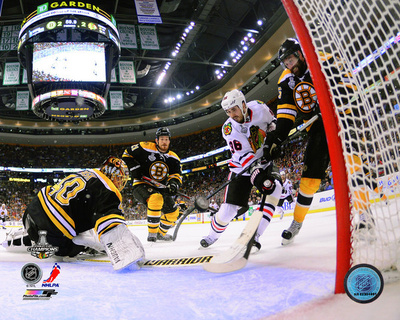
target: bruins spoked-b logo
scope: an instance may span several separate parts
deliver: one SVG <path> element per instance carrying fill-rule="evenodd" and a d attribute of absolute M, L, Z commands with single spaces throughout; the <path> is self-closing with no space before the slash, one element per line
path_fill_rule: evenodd
<path fill-rule="evenodd" d="M 35 257 L 40 259 L 44 259 L 48 258 L 52 256 L 58 251 L 58 247 L 55 247 L 47 243 L 46 234 L 47 236 L 47 231 L 43 230 L 38 230 L 39 238 L 38 243 L 32 246 L 27 248 L 27 251 L 31 253 L 31 255 Z"/>
<path fill-rule="evenodd" d="M 299 109 L 306 113 L 311 112 L 317 105 L 318 100 L 317 99 L 317 95 L 315 90 L 312 84 L 307 82 L 301 82 L 295 86 L 293 93 L 294 102 Z"/>
<path fill-rule="evenodd" d="M 368 303 L 373 301 L 377 299 L 383 291 L 384 283 L 382 275 L 378 269 L 371 265 L 367 264 L 360 264 L 351 268 L 348 272 L 345 277 L 344 284 L 345 290 L 347 294 L 350 298 L 356 302 L 361 303 Z"/>

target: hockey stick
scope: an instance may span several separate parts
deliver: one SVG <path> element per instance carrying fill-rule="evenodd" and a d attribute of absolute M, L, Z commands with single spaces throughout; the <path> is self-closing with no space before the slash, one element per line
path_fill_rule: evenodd
<path fill-rule="evenodd" d="M 143 176 L 142 179 L 154 185 L 155 187 L 165 189 L 167 188 L 167 186 L 155 180 L 145 176 Z M 191 197 L 183 193 L 178 191 L 177 194 L 187 199 L 191 199 Z"/>
<path fill-rule="evenodd" d="M 263 194 L 259 209 L 254 212 L 239 237 L 226 252 L 218 256 L 215 256 L 210 262 L 203 265 L 203 269 L 209 272 L 218 273 L 227 273 L 239 270 L 246 266 L 248 259 L 259 224 L 263 216 L 263 210 L 266 198 L 266 194 Z"/>
<path fill-rule="evenodd" d="M 249 170 L 251 166 L 248 166 L 241 171 L 234 177 L 230 180 L 227 181 L 223 184 L 216 190 L 206 198 L 202 197 L 196 199 L 194 205 L 194 206 L 188 208 L 182 215 L 176 223 L 172 239 L 174 241 L 176 240 L 177 234 L 181 225 L 187 216 L 195 210 L 196 208 L 202 210 L 206 210 L 208 206 L 208 200 L 223 189 L 233 181 L 243 174 Z M 294 128 L 290 131 L 287 139 L 282 143 L 284 143 L 298 136 L 303 131 L 310 126 L 317 120 L 320 118 L 320 114 L 315 115 L 306 122 Z M 207 202 L 207 204 L 204 203 Z"/>
<path fill-rule="evenodd" d="M 190 266 L 197 265 L 209 262 L 213 258 L 212 254 L 207 256 L 198 256 L 178 258 L 153 259 L 145 259 L 139 263 L 141 267 L 175 267 Z M 81 256 L 75 257 L 69 258 L 71 257 L 64 257 L 62 261 L 69 262 L 83 262 L 106 263 L 111 263 L 107 256 L 103 255 L 103 256 L 98 258 L 90 256 L 85 257 Z"/>
<path fill-rule="evenodd" d="M 287 143 L 298 136 L 307 128 L 317 120 L 318 120 L 321 115 L 320 113 L 319 113 L 315 115 L 306 122 L 305 122 L 290 130 L 290 131 L 287 138 L 282 144 L 286 144 Z"/>

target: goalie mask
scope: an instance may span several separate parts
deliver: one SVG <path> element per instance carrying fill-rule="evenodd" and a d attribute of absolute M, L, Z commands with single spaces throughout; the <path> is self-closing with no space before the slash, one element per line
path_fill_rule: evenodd
<path fill-rule="evenodd" d="M 221 105 L 225 112 L 230 109 L 236 106 L 238 106 L 240 109 L 245 120 L 247 116 L 247 107 L 243 107 L 243 102 L 244 102 L 246 106 L 246 100 L 244 94 L 240 91 L 236 89 L 233 90 L 228 92 L 224 95 L 224 96 L 222 100 Z"/>
<path fill-rule="evenodd" d="M 114 156 L 110 156 L 101 166 L 100 171 L 108 177 L 113 183 L 119 191 L 122 191 L 126 184 L 129 178 L 129 171 L 127 166 L 124 161 Z"/>

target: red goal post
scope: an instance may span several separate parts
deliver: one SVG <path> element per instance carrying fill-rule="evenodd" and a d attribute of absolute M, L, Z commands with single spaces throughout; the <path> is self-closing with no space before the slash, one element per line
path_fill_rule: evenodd
<path fill-rule="evenodd" d="M 389 103 L 389 107 L 399 105 L 398 81 L 400 68 L 399 61 L 400 54 L 399 50 L 400 30 L 399 18 L 400 14 L 400 5 L 392 3 L 388 0 L 378 0 L 372 5 L 363 0 L 332 1 L 328 0 L 281 0 L 284 6 L 300 43 L 309 67 L 317 94 L 328 143 L 335 190 L 337 225 L 337 257 L 335 293 L 344 293 L 344 277 L 352 265 L 363 262 L 377 265 L 381 271 L 392 271 L 399 272 L 400 264 L 400 210 L 398 202 L 386 205 L 379 199 L 374 202 L 371 214 L 374 225 L 374 239 L 362 243 L 356 224 L 360 222 L 359 213 L 355 214 L 354 201 L 355 194 L 363 192 L 359 181 L 368 186 L 369 195 L 374 188 L 370 185 L 380 180 L 375 178 L 361 176 L 369 170 L 378 169 L 369 165 L 368 160 L 388 159 L 388 168 L 383 175 L 388 186 L 394 185 L 386 181 L 399 179 L 398 171 L 400 143 L 399 139 L 400 117 L 393 112 L 384 113 L 386 126 L 375 128 L 372 123 L 353 130 L 346 128 L 344 123 L 349 120 L 338 115 L 337 96 L 333 97 L 333 90 L 318 56 L 318 52 L 327 48 L 333 50 L 329 52 L 355 74 L 361 72 L 353 77 L 358 89 L 357 96 L 347 100 L 353 102 L 365 118 L 352 120 L 367 122 L 379 111 L 374 110 L 374 103 L 382 109 Z M 370 26 L 379 24 L 375 33 L 370 36 L 373 40 L 368 39 L 360 41 L 366 47 L 345 45 L 369 34 Z M 357 155 L 366 159 L 364 163 L 358 164 L 361 172 L 356 175 L 352 172 L 358 168 L 352 161 Z M 396 191 L 391 190 L 391 201 L 397 201 L 399 197 L 399 187 Z M 368 70 L 370 64 L 377 68 L 378 72 Z M 364 149 L 371 150 L 376 154 L 363 154 Z M 349 150 L 354 144 L 358 144 L 356 152 Z M 347 36 L 345 28 L 355 27 Z M 373 202 L 367 195 L 366 206 Z M 365 59 L 359 59 L 359 64 L 355 63 L 356 59 L 364 55 Z M 386 52 L 391 58 L 381 58 Z M 388 29 L 394 33 L 384 35 Z M 380 85 L 384 95 L 377 89 Z M 381 41 L 386 36 L 391 40 Z M 387 237 L 384 233 L 395 234 Z M 381 191 L 383 182 L 381 178 L 380 185 Z M 381 254 L 382 249 L 389 251 Z M 379 59 L 384 60 L 378 63 L 374 64 Z M 343 139 L 349 139 L 346 144 Z M 388 82 L 391 87 L 387 88 Z"/>

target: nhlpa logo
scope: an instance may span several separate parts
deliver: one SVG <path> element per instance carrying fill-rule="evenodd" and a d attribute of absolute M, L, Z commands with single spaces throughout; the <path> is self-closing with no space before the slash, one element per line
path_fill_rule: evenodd
<path fill-rule="evenodd" d="M 57 283 L 53 283 L 53 282 L 57 277 L 60 273 L 60 266 L 56 263 L 55 263 L 48 279 L 44 280 L 42 284 L 42 287 L 59 287 L 59 284 Z"/>

